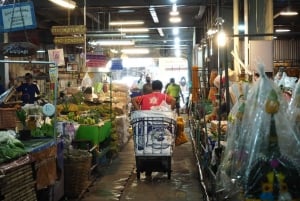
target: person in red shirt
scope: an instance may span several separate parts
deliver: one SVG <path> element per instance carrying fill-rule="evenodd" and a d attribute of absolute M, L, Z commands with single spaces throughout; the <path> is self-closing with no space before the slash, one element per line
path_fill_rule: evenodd
<path fill-rule="evenodd" d="M 176 100 L 172 97 L 163 93 L 161 93 L 163 86 L 162 82 L 158 80 L 154 80 L 152 83 L 152 93 L 139 96 L 132 98 L 132 103 L 135 110 L 150 110 L 152 106 L 158 106 L 165 100 L 167 104 L 171 105 L 171 107 L 172 111 L 175 107 Z"/>

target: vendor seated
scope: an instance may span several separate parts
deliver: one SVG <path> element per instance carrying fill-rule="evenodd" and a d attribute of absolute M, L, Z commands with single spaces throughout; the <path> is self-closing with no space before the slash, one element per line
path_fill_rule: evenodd
<path fill-rule="evenodd" d="M 26 73 L 25 76 L 25 83 L 23 83 L 19 86 L 16 89 L 17 92 L 21 92 L 21 99 L 24 105 L 25 104 L 34 104 L 37 98 L 36 99 L 36 94 L 39 95 L 40 93 L 40 92 L 37 85 L 32 82 L 32 78 L 33 78 L 32 74 L 28 73 Z"/>

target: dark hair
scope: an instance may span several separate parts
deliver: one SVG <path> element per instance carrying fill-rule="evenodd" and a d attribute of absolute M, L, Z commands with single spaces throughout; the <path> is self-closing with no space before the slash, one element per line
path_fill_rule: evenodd
<path fill-rule="evenodd" d="M 175 79 L 173 78 L 171 78 L 170 81 L 171 83 L 175 83 Z"/>
<path fill-rule="evenodd" d="M 26 73 L 25 75 L 25 79 L 32 79 L 33 77 L 31 73 Z"/>
<path fill-rule="evenodd" d="M 154 80 L 152 83 L 152 90 L 160 90 L 161 91 L 163 87 L 163 85 L 161 81 L 159 80 Z"/>

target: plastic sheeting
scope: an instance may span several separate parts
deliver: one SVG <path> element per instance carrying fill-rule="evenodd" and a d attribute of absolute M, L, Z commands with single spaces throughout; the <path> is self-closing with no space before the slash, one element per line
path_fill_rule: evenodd
<path fill-rule="evenodd" d="M 286 101 L 283 97 L 280 88 L 264 74 L 263 66 L 259 67 L 260 78 L 252 87 L 245 101 L 239 100 L 232 109 L 231 114 L 231 122 L 228 126 L 227 146 L 217 173 L 217 191 L 223 191 L 223 198 L 232 198 L 236 201 L 241 200 L 293 200 L 300 199 L 300 194 L 299 190 L 300 182 L 300 143 L 299 136 L 293 128 L 293 124 L 287 116 L 287 112 L 288 105 Z"/>
<path fill-rule="evenodd" d="M 292 97 L 289 103 L 288 108 L 288 116 L 293 125 L 293 127 L 298 135 L 299 137 L 300 135 L 300 80 L 298 80 L 298 81 L 293 92 Z"/>

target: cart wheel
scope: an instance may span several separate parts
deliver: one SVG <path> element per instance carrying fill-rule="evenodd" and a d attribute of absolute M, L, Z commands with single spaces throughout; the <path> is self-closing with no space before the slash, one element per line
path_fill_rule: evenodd
<path fill-rule="evenodd" d="M 140 172 L 138 170 L 136 174 L 137 174 L 137 179 L 140 180 Z"/>
<path fill-rule="evenodd" d="M 168 179 L 171 179 L 171 171 L 168 171 Z"/>

